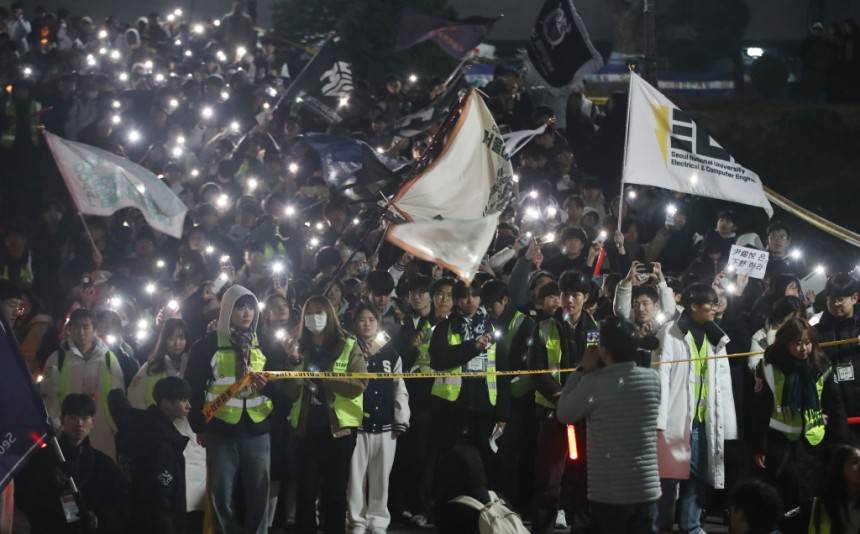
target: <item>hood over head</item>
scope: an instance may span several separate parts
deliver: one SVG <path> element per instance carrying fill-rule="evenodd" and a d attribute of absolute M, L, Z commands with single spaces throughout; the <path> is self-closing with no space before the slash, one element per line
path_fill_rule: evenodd
<path fill-rule="evenodd" d="M 229 338 L 230 336 L 230 321 L 236 302 L 241 298 L 247 296 L 253 299 L 255 310 L 255 316 L 250 329 L 252 332 L 256 332 L 260 314 L 259 310 L 258 301 L 255 295 L 246 288 L 240 285 L 232 285 L 224 294 L 221 300 L 221 306 L 217 326 L 218 333 Z"/>

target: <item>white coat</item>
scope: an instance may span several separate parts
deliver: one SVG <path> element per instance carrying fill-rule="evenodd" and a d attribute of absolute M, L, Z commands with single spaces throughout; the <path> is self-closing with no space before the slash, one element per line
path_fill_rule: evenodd
<path fill-rule="evenodd" d="M 185 462 L 186 496 L 187 511 L 203 511 L 204 500 L 206 489 L 206 450 L 197 441 L 197 437 L 190 425 L 187 418 L 173 420 L 174 426 L 181 434 L 189 439 L 183 454 Z M 131 406 L 138 409 L 146 409 L 146 380 L 150 363 L 146 362 L 137 373 L 129 386 L 127 397 Z M 182 369 L 177 369 L 168 358 L 166 362 L 166 374 L 173 376 L 181 376 L 187 361 L 188 355 L 182 355 Z"/>
<path fill-rule="evenodd" d="M 661 382 L 661 399 L 657 422 L 658 434 L 658 458 L 660 477 L 670 479 L 689 479 L 691 458 L 690 443 L 695 405 L 696 373 L 688 361 L 693 357 L 688 342 L 678 323 L 685 321 L 686 317 L 681 318 L 666 324 L 657 334 L 661 346 L 654 352 L 654 362 L 665 362 L 682 361 L 678 363 L 663 363 L 657 367 Z M 725 487 L 724 457 L 726 440 L 737 439 L 737 425 L 729 364 L 728 359 L 709 359 L 707 365 L 706 433 L 707 443 L 707 480 L 714 488 L 719 489 Z M 716 346 L 708 343 L 708 356 L 725 355 L 729 338 L 717 327 L 721 337 Z"/>
<path fill-rule="evenodd" d="M 97 338 L 93 347 L 86 356 L 69 340 L 64 340 L 61 345 L 65 353 L 64 366 L 69 366 L 69 393 L 82 393 L 94 396 L 96 406 L 93 429 L 89 436 L 91 445 L 116 461 L 115 425 L 109 423 L 105 413 L 107 400 L 103 396 L 101 379 L 103 371 L 106 367 L 105 356 L 109 348 Z M 58 351 L 54 351 L 45 364 L 43 379 L 40 385 L 40 391 L 48 413 L 56 430 L 60 430 L 62 401 L 59 397 L 60 376 Z M 110 389 L 126 390 L 121 368 L 115 355 L 110 361 L 111 384 Z"/>

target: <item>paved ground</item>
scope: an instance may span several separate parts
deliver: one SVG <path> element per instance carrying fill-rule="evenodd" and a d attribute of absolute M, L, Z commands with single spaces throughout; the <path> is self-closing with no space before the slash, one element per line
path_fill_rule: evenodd
<path fill-rule="evenodd" d="M 435 533 L 436 529 L 431 526 L 422 528 L 416 527 L 407 528 L 396 525 L 388 529 L 387 534 L 428 534 Z M 724 525 L 716 518 L 709 518 L 709 522 L 705 524 L 705 529 L 708 534 L 719 534 L 728 532 L 728 528 Z M 558 529 L 554 531 L 558 534 L 569 532 L 569 529 Z M 269 534 L 280 534 L 284 531 L 276 530 L 272 530 Z"/>

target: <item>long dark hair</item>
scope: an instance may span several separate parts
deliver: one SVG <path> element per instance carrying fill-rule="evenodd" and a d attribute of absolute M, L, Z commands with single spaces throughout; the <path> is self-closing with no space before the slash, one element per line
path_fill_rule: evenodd
<path fill-rule="evenodd" d="M 165 322 L 162 328 L 157 342 L 153 351 L 148 358 L 148 366 L 147 373 L 150 375 L 162 373 L 166 370 L 167 346 L 167 340 L 178 331 L 182 332 L 186 339 L 186 352 L 191 341 L 187 325 L 182 319 L 174 318 L 169 318 Z"/>
<path fill-rule="evenodd" d="M 827 369 L 828 364 L 826 356 L 819 346 L 816 330 L 804 319 L 795 317 L 789 320 L 778 329 L 773 346 L 768 348 L 766 355 L 766 359 L 768 363 L 772 363 L 782 355 L 789 355 L 789 345 L 792 343 L 807 337 L 812 345 L 812 355 L 805 363 L 813 367 L 819 373 Z M 775 363 L 779 364 L 778 360 Z"/>
<path fill-rule="evenodd" d="M 320 295 L 313 295 L 307 299 L 302 309 L 301 316 L 297 329 L 295 337 L 299 339 L 299 351 L 306 354 L 312 350 L 313 346 L 312 334 L 305 327 L 305 317 L 307 313 L 308 306 L 313 304 L 321 308 L 327 314 L 327 319 L 326 326 L 322 333 L 323 340 L 323 345 L 327 347 L 331 347 L 340 340 L 348 336 L 341 326 L 335 309 L 327 297 Z"/>
<path fill-rule="evenodd" d="M 819 507 L 811 520 L 820 527 L 821 521 L 821 507 L 825 510 L 831 521 L 833 534 L 841 534 L 845 531 L 840 511 L 848 507 L 847 497 L 848 493 L 843 474 L 845 464 L 853 454 L 859 450 L 855 447 L 848 445 L 841 445 L 834 450 L 826 467 L 821 486 L 821 494 L 819 498 Z M 860 505 L 860 502 L 853 504 Z"/>
<path fill-rule="evenodd" d="M 800 280 L 796 276 L 789 274 L 777 274 L 770 279 L 767 290 L 765 295 L 771 303 L 775 303 L 779 299 L 786 296 L 785 291 L 791 283 L 795 283 L 798 290 L 798 295 L 802 297 L 802 288 Z"/>

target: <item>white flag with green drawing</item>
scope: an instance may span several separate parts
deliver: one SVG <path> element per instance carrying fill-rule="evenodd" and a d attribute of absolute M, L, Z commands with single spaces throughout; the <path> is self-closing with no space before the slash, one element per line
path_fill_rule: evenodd
<path fill-rule="evenodd" d="M 184 219 L 188 209 L 175 193 L 151 171 L 127 159 L 99 148 L 67 140 L 45 131 L 44 136 L 73 199 L 80 212 L 87 215 L 109 216 L 121 209 L 129 207 L 138 208 L 153 229 L 179 239 L 182 235 Z"/>

